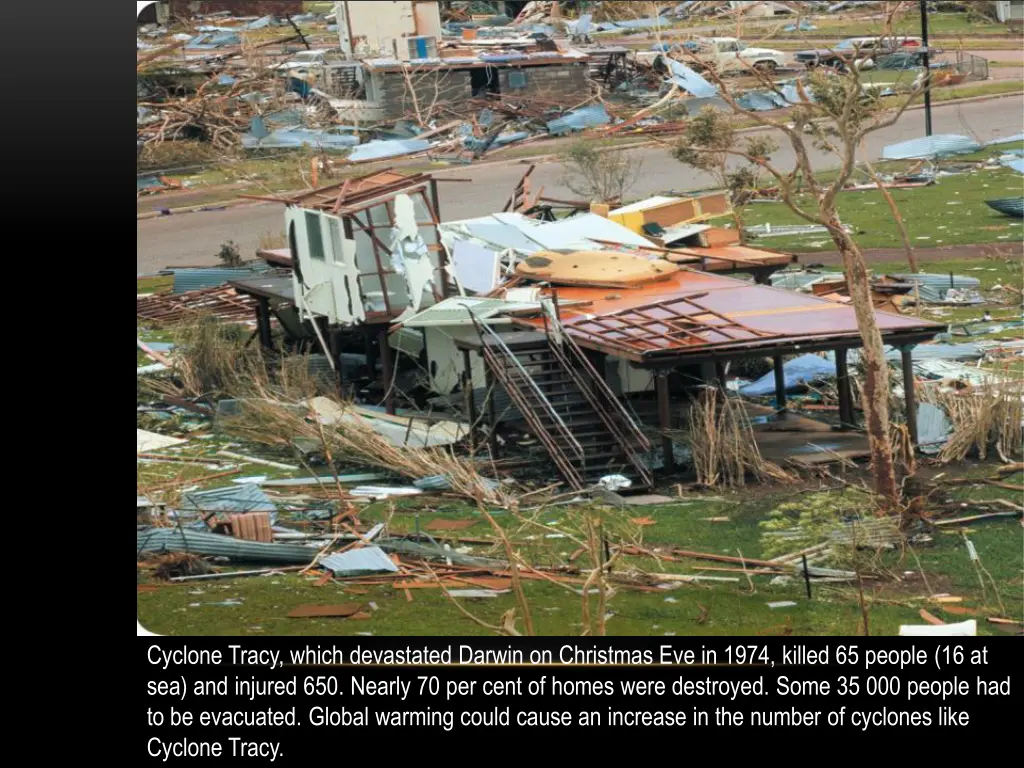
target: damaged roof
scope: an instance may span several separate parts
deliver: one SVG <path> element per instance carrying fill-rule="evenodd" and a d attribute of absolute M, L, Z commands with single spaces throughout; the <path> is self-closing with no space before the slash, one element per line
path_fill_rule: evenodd
<path fill-rule="evenodd" d="M 698 358 L 710 355 L 789 345 L 804 347 L 820 340 L 838 341 L 845 337 L 859 341 L 859 333 L 853 307 L 816 297 L 755 284 L 709 273 L 681 270 L 663 281 L 618 291 L 591 287 L 562 287 L 558 289 L 559 302 L 590 302 L 584 305 L 563 306 L 560 311 L 563 326 L 581 346 L 612 353 L 638 362 L 687 356 Z M 876 312 L 877 323 L 885 336 L 916 333 L 931 338 L 945 327 L 915 318 Z M 515 323 L 541 328 L 544 319 L 515 319 Z"/>
<path fill-rule="evenodd" d="M 289 196 L 273 197 L 251 196 L 255 199 L 268 200 L 336 214 L 346 209 L 358 209 L 380 198 L 415 189 L 428 184 L 431 180 L 431 175 L 422 173 L 404 174 L 389 169 L 385 169 L 364 176 L 353 178 L 331 185 Z"/>

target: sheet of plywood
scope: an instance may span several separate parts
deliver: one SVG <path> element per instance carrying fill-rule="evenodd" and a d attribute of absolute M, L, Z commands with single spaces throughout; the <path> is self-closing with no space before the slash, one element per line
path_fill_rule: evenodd
<path fill-rule="evenodd" d="M 559 284 L 607 287 L 626 287 L 664 280 L 679 270 L 678 266 L 662 260 L 653 260 L 614 251 L 577 251 L 570 253 L 543 251 L 531 255 L 517 265 L 516 270 L 518 274 Z"/>

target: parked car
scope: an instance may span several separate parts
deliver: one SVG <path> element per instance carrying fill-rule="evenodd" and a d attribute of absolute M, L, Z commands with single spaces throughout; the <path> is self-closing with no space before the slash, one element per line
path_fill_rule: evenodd
<path fill-rule="evenodd" d="M 826 66 L 841 70 L 852 64 L 858 68 L 869 68 L 874 66 L 876 57 L 923 46 L 920 37 L 900 36 L 846 38 L 830 48 L 800 51 L 795 54 L 795 61 L 808 67 Z"/>
<path fill-rule="evenodd" d="M 702 66 L 714 68 L 720 72 L 741 71 L 751 67 L 763 71 L 770 72 L 786 66 L 786 53 L 772 49 L 749 47 L 735 37 L 716 37 L 696 40 L 685 43 L 685 47 L 695 52 Z"/>
<path fill-rule="evenodd" d="M 742 71 L 750 67 L 769 72 L 786 66 L 786 54 L 780 51 L 769 49 L 748 47 L 736 38 L 730 37 L 701 38 L 674 45 L 657 45 L 653 51 L 639 51 L 635 53 L 636 60 L 651 65 L 657 57 L 665 53 L 678 52 L 676 58 L 696 70 L 713 68 L 720 72 L 731 72 Z M 695 54 L 697 61 L 692 60 Z"/>

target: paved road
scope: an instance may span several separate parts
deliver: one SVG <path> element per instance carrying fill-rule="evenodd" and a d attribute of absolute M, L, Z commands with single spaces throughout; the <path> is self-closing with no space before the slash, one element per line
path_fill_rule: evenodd
<path fill-rule="evenodd" d="M 216 264 L 215 254 L 226 240 L 233 240 L 245 255 L 253 254 L 263 234 L 283 232 L 283 215 L 281 205 L 256 203 L 223 210 L 181 214 L 137 221 L 137 274 L 150 274 L 167 266 Z M 442 218 L 449 221 L 483 215 L 500 210 L 525 168 L 525 163 L 468 166 L 434 174 L 439 177 L 472 178 L 472 183 L 440 183 Z M 933 116 L 934 133 L 972 134 L 983 140 L 1016 134 L 1023 128 L 1024 94 L 1012 97 L 964 104 L 936 105 Z M 663 148 L 652 147 L 635 150 L 643 162 L 641 178 L 628 194 L 637 197 L 674 190 L 680 192 L 713 186 L 711 178 L 675 162 Z M 895 125 L 871 135 L 867 143 L 867 151 L 873 159 L 880 154 L 882 146 L 924 135 L 924 110 L 911 110 Z M 571 198 L 577 197 L 561 184 L 562 168 L 557 162 L 540 164 L 532 175 L 535 190 L 543 185 L 545 196 Z M 792 163 L 792 153 L 787 144 L 774 158 L 783 168 Z M 836 163 L 823 153 L 814 153 L 813 162 L 820 168 L 834 167 Z"/>

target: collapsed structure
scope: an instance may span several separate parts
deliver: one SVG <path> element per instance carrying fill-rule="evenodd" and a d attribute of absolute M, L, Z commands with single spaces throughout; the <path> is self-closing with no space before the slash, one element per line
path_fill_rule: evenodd
<path fill-rule="evenodd" d="M 260 340 L 273 349 L 272 323 L 275 319 L 290 344 L 305 340 L 325 354 L 346 396 L 357 392 L 347 357 L 366 352 L 373 388 L 392 415 L 398 408 L 404 373 L 423 396 L 404 396 L 403 407 L 457 410 L 473 432 L 471 443 L 487 446 L 494 458 L 512 449 L 503 435 L 512 423 L 525 428 L 545 450 L 532 458 L 555 466 L 573 488 L 583 488 L 610 472 L 622 473 L 640 486 L 651 486 L 655 469 L 672 470 L 678 458 L 670 433 L 679 427 L 692 393 L 702 387 L 725 387 L 725 365 L 751 357 L 774 359 L 777 418 L 786 419 L 783 355 L 833 351 L 838 382 L 840 424 L 849 429 L 855 421 L 846 351 L 862 346 L 853 308 L 843 301 L 770 287 L 770 274 L 792 261 L 788 255 L 738 245 L 732 231 L 705 222 L 730 210 L 722 193 L 693 198 L 660 197 L 616 209 L 600 206 L 556 221 L 542 221 L 512 210 L 473 219 L 441 223 L 436 181 L 426 174 L 407 175 L 385 170 L 283 199 L 289 249 L 264 254 L 269 260 L 292 267 L 291 277 L 270 276 L 231 281 L 236 292 L 254 299 Z M 885 343 L 901 350 L 905 376 L 912 377 L 912 347 L 941 333 L 943 327 L 914 317 L 876 312 Z M 907 409 L 914 413 L 913 386 L 907 387 Z M 751 273 L 753 283 L 724 273 Z"/>

